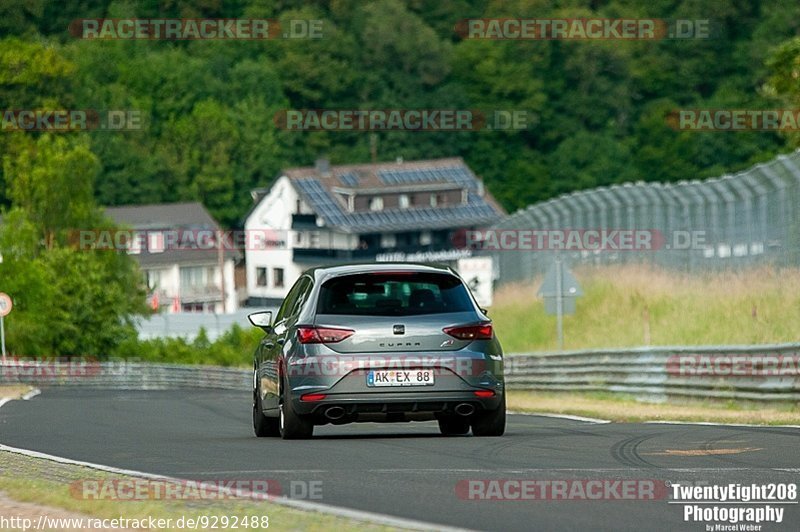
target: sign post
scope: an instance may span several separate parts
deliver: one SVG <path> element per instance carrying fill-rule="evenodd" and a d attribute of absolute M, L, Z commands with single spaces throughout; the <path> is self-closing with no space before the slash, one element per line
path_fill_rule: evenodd
<path fill-rule="evenodd" d="M 2 354 L 2 361 L 4 365 L 6 361 L 5 335 L 4 330 L 4 318 L 9 314 L 13 307 L 13 304 L 11 299 L 6 293 L 0 292 L 0 347 Z"/>
<path fill-rule="evenodd" d="M 563 266 L 560 256 L 555 259 L 556 277 L 556 299 L 557 329 L 558 349 L 563 351 L 563 278 L 562 274 Z"/>
<path fill-rule="evenodd" d="M 560 257 L 556 256 L 553 266 L 547 271 L 538 293 L 545 301 L 545 311 L 549 314 L 555 314 L 557 319 L 557 328 L 558 350 L 563 350 L 564 337 L 563 326 L 563 315 L 575 313 L 575 299 L 583 294 L 581 287 L 571 272 L 563 263 Z"/>
<path fill-rule="evenodd" d="M 456 269 L 469 287 L 479 305 L 484 309 L 492 306 L 493 296 L 493 262 L 491 257 L 485 256 L 479 257 L 471 257 L 458 259 Z"/>

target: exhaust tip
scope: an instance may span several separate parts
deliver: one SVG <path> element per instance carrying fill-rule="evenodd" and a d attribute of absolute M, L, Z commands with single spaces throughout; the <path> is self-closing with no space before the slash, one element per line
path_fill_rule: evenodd
<path fill-rule="evenodd" d="M 463 416 L 468 416 L 472 415 L 475 411 L 475 407 L 468 403 L 461 403 L 456 406 L 454 410 L 455 410 L 456 414 Z"/>
<path fill-rule="evenodd" d="M 324 414 L 326 418 L 332 421 L 338 420 L 344 417 L 346 413 L 344 408 L 339 406 L 333 406 L 326 409 Z"/>

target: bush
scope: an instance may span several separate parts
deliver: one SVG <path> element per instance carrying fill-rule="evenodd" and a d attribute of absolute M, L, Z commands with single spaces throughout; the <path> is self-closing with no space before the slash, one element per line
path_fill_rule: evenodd
<path fill-rule="evenodd" d="M 198 364 L 234 367 L 245 367 L 250 366 L 253 353 L 263 335 L 262 331 L 254 328 L 245 330 L 236 323 L 214 341 L 210 341 L 205 329 L 201 328 L 194 340 L 190 341 L 183 338 L 164 338 L 128 341 L 117 350 L 122 358 L 139 360 L 156 363 Z"/>

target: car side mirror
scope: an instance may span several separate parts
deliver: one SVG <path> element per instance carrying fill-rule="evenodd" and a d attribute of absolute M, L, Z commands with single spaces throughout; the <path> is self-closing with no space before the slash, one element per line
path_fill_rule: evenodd
<path fill-rule="evenodd" d="M 480 308 L 480 309 L 483 314 L 488 316 L 488 309 L 482 308 Z"/>
<path fill-rule="evenodd" d="M 248 319 L 251 323 L 253 325 L 260 328 L 267 333 L 271 332 L 272 311 L 259 311 L 248 315 Z"/>

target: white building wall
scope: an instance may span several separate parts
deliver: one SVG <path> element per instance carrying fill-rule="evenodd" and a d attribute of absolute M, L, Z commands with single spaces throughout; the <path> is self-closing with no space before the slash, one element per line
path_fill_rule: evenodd
<path fill-rule="evenodd" d="M 158 271 L 158 287 L 157 292 L 161 311 L 169 313 L 182 313 L 180 274 L 180 264 L 176 264 L 150 267 L 143 269 L 150 274 Z M 234 259 L 226 259 L 223 265 L 226 304 L 225 309 L 226 313 L 236 312 L 238 308 L 234 278 Z M 217 287 L 220 283 L 220 272 L 218 264 L 210 264 L 206 267 L 213 269 L 213 282 Z M 222 313 L 223 309 L 221 302 L 216 302 L 208 311 Z M 185 266 L 197 266 L 196 264 Z"/>
<path fill-rule="evenodd" d="M 281 176 L 274 184 L 267 195 L 259 203 L 245 222 L 245 229 L 248 235 L 256 235 L 260 231 L 272 229 L 276 231 L 275 237 L 282 238 L 285 244 L 279 248 L 257 249 L 256 245 L 247 244 L 245 252 L 247 291 L 249 297 L 282 298 L 291 286 L 292 282 L 298 277 L 302 270 L 292 262 L 293 235 L 291 233 L 292 215 L 296 210 L 299 197 L 287 177 Z M 267 268 L 267 286 L 257 286 L 257 268 Z M 283 268 L 284 283 L 283 287 L 275 286 L 275 268 Z M 311 214 L 310 209 L 301 207 L 301 212 Z M 254 242 L 255 238 L 247 241 Z"/>

